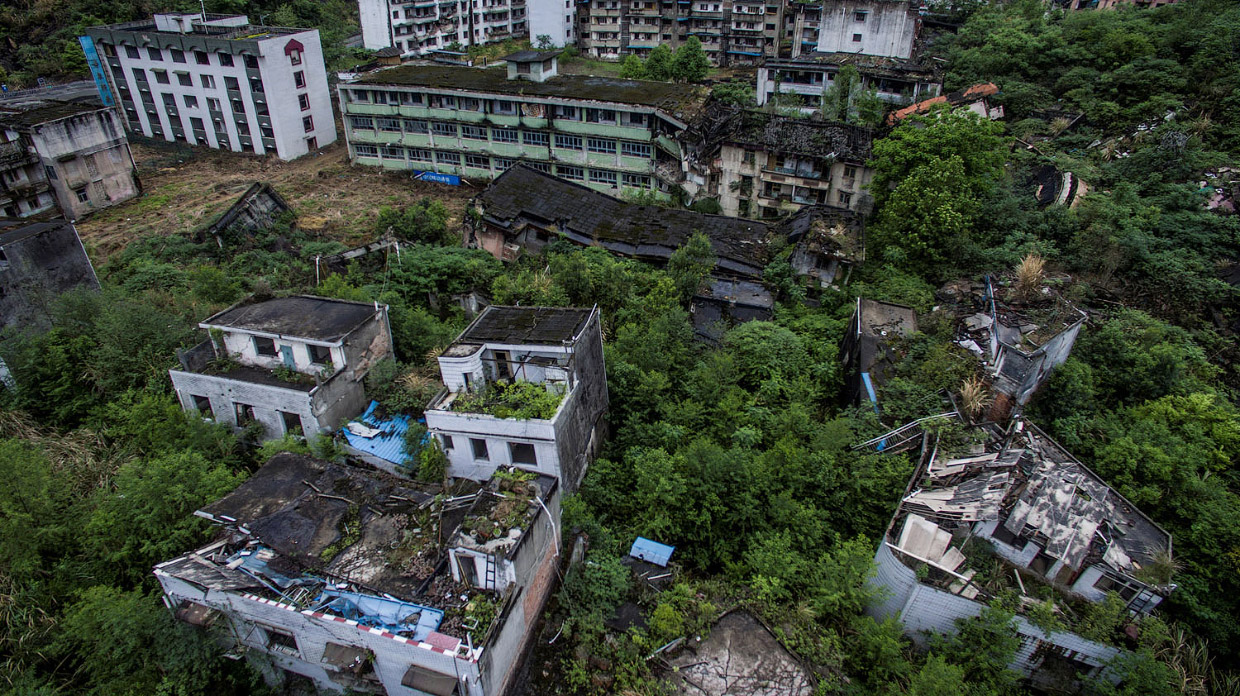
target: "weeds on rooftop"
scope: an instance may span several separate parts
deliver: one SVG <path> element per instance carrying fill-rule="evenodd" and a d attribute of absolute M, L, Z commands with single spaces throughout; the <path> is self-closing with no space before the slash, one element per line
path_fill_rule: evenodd
<path fill-rule="evenodd" d="M 533 419 L 549 420 L 553 418 L 564 397 L 564 393 L 546 389 L 542 384 L 520 381 L 507 385 L 494 383 L 477 392 L 467 392 L 460 394 L 452 404 L 452 411 L 482 413 L 505 419 L 509 418 L 522 420 Z"/>

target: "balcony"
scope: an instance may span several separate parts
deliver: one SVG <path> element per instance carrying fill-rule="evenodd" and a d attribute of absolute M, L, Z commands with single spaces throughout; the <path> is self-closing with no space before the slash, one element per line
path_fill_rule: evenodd
<path fill-rule="evenodd" d="M 0 144 L 0 166 L 11 167 L 31 163 L 37 160 L 37 155 L 28 148 L 21 139 L 9 142 Z"/>
<path fill-rule="evenodd" d="M 765 167 L 762 171 L 766 173 L 795 177 L 819 180 L 823 178 L 825 172 L 785 167 Z"/>

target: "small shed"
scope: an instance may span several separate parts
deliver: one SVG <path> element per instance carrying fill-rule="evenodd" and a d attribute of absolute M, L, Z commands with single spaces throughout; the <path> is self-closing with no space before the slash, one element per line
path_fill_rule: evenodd
<path fill-rule="evenodd" d="M 630 550 L 629 555 L 635 558 L 664 567 L 666 567 L 674 550 L 674 547 L 663 544 L 641 537 L 637 537 Z"/>

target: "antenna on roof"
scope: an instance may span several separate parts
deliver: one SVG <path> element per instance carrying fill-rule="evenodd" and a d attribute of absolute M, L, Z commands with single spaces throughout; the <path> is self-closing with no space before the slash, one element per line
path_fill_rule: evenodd
<path fill-rule="evenodd" d="M 202 21 L 205 22 L 207 20 L 205 8 L 205 0 L 200 0 L 200 4 Z"/>

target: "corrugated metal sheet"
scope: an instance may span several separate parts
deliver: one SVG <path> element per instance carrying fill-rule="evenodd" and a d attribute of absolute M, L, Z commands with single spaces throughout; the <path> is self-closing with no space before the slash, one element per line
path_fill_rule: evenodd
<path fill-rule="evenodd" d="M 404 450 L 404 437 L 409 425 L 409 416 L 405 415 L 391 416 L 381 419 L 374 416 L 379 403 L 373 400 L 362 416 L 352 421 L 380 431 L 371 438 L 349 431 L 348 424 L 340 430 L 351 447 L 398 465 L 404 464 L 406 457 Z"/>
<path fill-rule="evenodd" d="M 636 558 L 664 567 L 668 564 L 670 557 L 674 551 L 674 547 L 666 545 L 641 537 L 637 537 L 630 550 L 629 555 Z"/>

